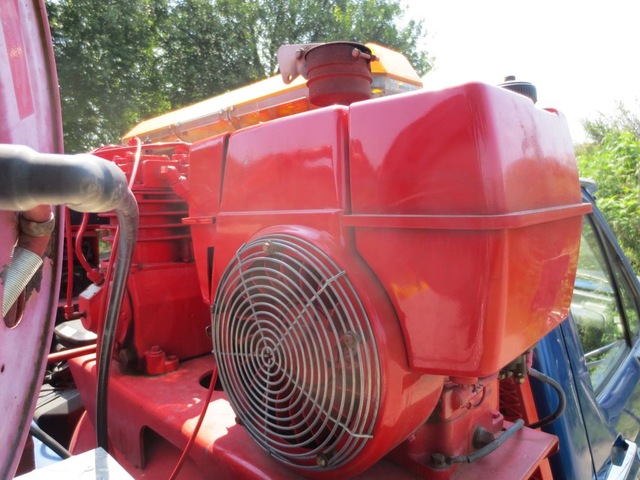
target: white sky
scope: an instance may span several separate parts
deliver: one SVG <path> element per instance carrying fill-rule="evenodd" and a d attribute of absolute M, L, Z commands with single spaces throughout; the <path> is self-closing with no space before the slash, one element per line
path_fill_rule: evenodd
<path fill-rule="evenodd" d="M 507 75 L 515 75 L 517 79 L 534 83 L 538 91 L 538 107 L 556 107 L 566 115 L 574 142 L 578 143 L 585 140 L 581 123 L 583 119 L 595 117 L 598 112 L 611 113 L 619 99 L 636 113 L 640 108 L 640 0 L 535 0 L 527 2 L 514 0 L 403 0 L 409 18 L 423 20 L 428 35 L 424 47 L 435 60 L 435 68 L 424 77 L 425 88 L 438 88 L 474 80 L 497 84 Z"/>

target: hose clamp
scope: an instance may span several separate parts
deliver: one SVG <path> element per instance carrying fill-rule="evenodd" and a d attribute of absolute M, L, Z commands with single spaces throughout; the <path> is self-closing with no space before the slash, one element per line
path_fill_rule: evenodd
<path fill-rule="evenodd" d="M 34 237 L 40 237 L 49 236 L 53 231 L 55 227 L 55 216 L 52 212 L 49 220 L 42 222 L 36 222 L 25 219 L 22 212 L 19 217 L 20 228 L 21 232 L 27 235 Z"/>

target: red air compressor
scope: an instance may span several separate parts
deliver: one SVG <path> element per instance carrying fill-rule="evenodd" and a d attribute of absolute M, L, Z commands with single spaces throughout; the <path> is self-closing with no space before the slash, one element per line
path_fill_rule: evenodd
<path fill-rule="evenodd" d="M 391 478 L 481 478 L 490 470 L 505 479 L 548 474 L 546 458 L 556 446 L 556 438 L 521 424 L 536 421 L 527 379 L 527 351 L 567 316 L 577 260 L 583 207 L 571 140 L 562 114 L 537 108 L 528 97 L 477 82 L 437 91 L 419 91 L 362 101 L 362 62 L 368 68 L 378 51 L 341 42 L 302 50 L 292 68 L 309 76 L 309 91 L 300 83 L 304 103 L 287 89 L 288 102 L 243 115 L 240 107 L 218 114 L 224 131 L 186 144 L 177 138 L 217 129 L 192 120 L 192 131 L 161 117 L 147 133 L 158 142 L 99 149 L 94 154 L 114 162 L 128 175 L 140 209 L 140 228 L 116 337 L 109 388 L 109 435 L 111 452 L 136 478 L 166 478 L 191 437 L 194 441 L 181 474 L 186 478 Z M 71 369 L 87 410 L 71 444 L 75 453 L 94 446 L 96 363 L 92 356 L 73 360 Z M 105 283 L 85 290 L 79 302 L 86 326 L 100 334 Z M 305 64 L 320 48 L 331 48 L 329 67 Z M 111 217 L 105 240 L 111 241 L 118 222 Z M 201 427 L 196 427 L 204 403 L 210 406 Z M 365 75 L 365 89 L 379 84 Z M 307 99 L 321 103 L 320 109 L 306 105 Z"/>

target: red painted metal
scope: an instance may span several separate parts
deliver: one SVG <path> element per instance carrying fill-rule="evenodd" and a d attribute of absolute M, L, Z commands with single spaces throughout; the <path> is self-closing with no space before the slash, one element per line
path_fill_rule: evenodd
<path fill-rule="evenodd" d="M 539 420 L 529 379 L 530 378 L 526 377 L 519 381 L 513 377 L 510 377 L 500 380 L 500 411 L 504 413 L 505 418 L 511 422 L 521 417 L 527 424 L 531 424 Z M 540 463 L 537 469 L 531 477 L 531 480 L 549 480 L 553 478 L 549 461 L 550 460 L 546 459 Z"/>
<path fill-rule="evenodd" d="M 149 350 L 144 353 L 144 370 L 149 375 L 159 375 L 177 370 L 179 366 L 179 359 L 174 355 L 167 355 L 159 346 L 154 346 Z"/>
<path fill-rule="evenodd" d="M 182 220 L 184 224 L 190 225 L 201 295 L 207 306 L 212 303 L 215 292 L 211 283 L 214 253 L 217 249 L 216 234 L 216 217 L 220 210 L 220 197 L 222 186 L 223 171 L 225 151 L 227 147 L 228 135 L 224 134 L 194 144 L 190 151 L 190 159 L 188 175 L 191 193 L 189 204 L 189 217 Z"/>
<path fill-rule="evenodd" d="M 0 41 L 0 64 L 10 67 L 0 69 L 0 115 L 0 143 L 11 143 L 29 146 L 40 152 L 63 153 L 62 127 L 57 78 L 49 28 L 43 1 L 5 0 L 2 6 Z"/>
<path fill-rule="evenodd" d="M 362 101 L 371 97 L 371 85 L 372 79 L 370 62 L 372 57 L 371 50 L 364 45 L 348 42 L 332 42 L 314 46 L 304 54 L 307 70 L 307 86 L 309 90 L 309 101 L 313 104 L 319 106 L 327 106 L 335 104 L 348 105 L 356 101 Z"/>
<path fill-rule="evenodd" d="M 189 228 L 181 220 L 189 214 L 186 199 L 189 195 L 185 175 L 188 170 L 187 154 L 189 146 L 181 142 L 144 146 L 135 181 L 132 188 L 138 202 L 140 213 L 140 225 L 137 245 L 134 251 L 132 267 L 127 286 L 127 292 L 116 338 L 115 354 L 126 367 L 152 374 L 158 374 L 177 368 L 177 360 L 196 356 L 211 351 L 211 344 L 206 332 L 209 321 L 208 306 L 201 300 Z M 107 289 L 94 285 L 80 296 L 80 310 L 86 312 L 84 323 L 87 328 L 97 332 L 101 330 L 100 304 Z M 134 169 L 135 145 L 124 147 L 106 147 L 93 153 L 114 162 L 130 177 Z M 105 214 L 111 223 L 100 228 L 113 233 L 117 224 L 114 214 Z M 167 358 L 161 359 L 153 353 L 156 346 L 166 353 Z M 102 237 L 106 241 L 112 241 L 112 235 Z M 106 271 L 106 261 L 101 267 Z"/>
<path fill-rule="evenodd" d="M 213 357 L 205 356 L 182 363 L 179 370 L 160 377 L 136 377 L 115 371 L 111 381 L 110 408 L 119 413 L 112 418 L 109 430 L 115 457 L 135 478 L 166 478 L 176 463 L 196 424 L 202 400 L 207 394 L 208 376 L 214 367 Z M 353 478 L 371 480 L 392 478 L 398 480 L 422 478 L 426 471 L 434 479 L 455 478 L 472 479 L 483 478 L 491 471 L 496 478 L 529 478 L 540 461 L 553 452 L 557 442 L 557 438 L 541 432 L 523 429 L 494 453 L 474 463 L 438 472 L 423 463 L 424 452 L 415 445 L 425 441 L 438 446 L 440 441 L 435 429 L 456 429 L 450 419 L 424 435 L 431 427 L 428 423 L 388 457 L 380 460 L 364 473 Z M 299 479 L 303 478 L 265 454 L 236 421 L 236 416 L 223 392 L 216 390 L 188 460 L 177 478 L 181 479 Z M 95 407 L 93 399 L 95 387 L 95 359 L 91 356 L 73 359 L 70 363 L 89 413 L 83 418 L 72 442 L 71 451 L 76 454 L 94 447 L 95 436 L 91 421 Z M 475 424 L 469 417 L 484 417 L 461 404 L 457 410 L 471 426 Z M 484 398 L 494 407 L 497 400 L 497 387 L 494 380 Z M 482 422 L 494 430 L 502 426 L 501 420 L 492 427 L 494 416 L 493 412 Z M 465 451 L 455 444 L 461 440 L 449 436 L 449 451 Z M 465 445 L 471 440 L 468 432 L 462 428 L 457 433 Z M 186 403 L 175 399 L 190 399 Z M 472 395 L 470 401 L 479 400 Z"/>
<path fill-rule="evenodd" d="M 350 113 L 350 170 L 351 214 L 344 219 L 345 224 L 354 226 L 357 251 L 375 272 L 395 306 L 404 332 L 411 367 L 428 373 L 471 376 L 489 375 L 511 361 L 562 321 L 568 313 L 576 261 L 581 217 L 590 207 L 581 205 L 577 171 L 565 120 L 558 113 L 536 109 L 529 100 L 493 86 L 469 84 L 436 92 L 423 92 L 352 105 Z"/>
<path fill-rule="evenodd" d="M 62 153 L 62 134 L 60 108 L 54 59 L 44 2 L 35 0 L 5 0 L 0 9 L 0 143 L 27 145 L 41 152 Z M 59 240 L 59 230 L 55 230 L 41 269 L 27 289 L 0 324 L 0 410 L 4 414 L 0 425 L 0 478 L 11 478 L 15 472 L 33 414 L 46 362 L 46 356 L 53 332 L 53 319 L 56 311 L 62 244 Z M 14 212 L 0 211 L 0 264 L 3 269 L 9 264 L 13 248 L 18 238 L 18 218 Z M 45 250 L 47 240 L 22 237 L 28 248 L 40 254 Z M 50 209 L 44 205 L 29 219 L 37 221 L 47 220 Z M 65 217 L 57 209 L 55 214 L 59 225 Z M 4 298 L 4 284 L 0 281 L 0 298 Z"/>
<path fill-rule="evenodd" d="M 135 190 L 141 206 L 143 225 L 128 286 L 129 296 L 117 342 L 121 363 L 138 362 L 139 370 L 158 377 L 135 377 L 117 371 L 111 380 L 111 407 L 121 414 L 111 417 L 109 431 L 119 459 L 137 476 L 167 474 L 189 438 L 205 392 L 201 380 L 213 368 L 210 356 L 187 360 L 211 347 L 208 340 L 200 344 L 209 315 L 183 315 L 191 305 L 211 305 L 223 273 L 245 243 L 271 235 L 290 235 L 320 249 L 346 272 L 370 324 L 379 370 L 379 388 L 369 394 L 380 398 L 371 437 L 356 458 L 332 470 L 303 473 L 313 478 L 349 477 L 366 471 L 367 478 L 377 478 L 382 471 L 398 476 L 415 473 L 428 478 L 475 478 L 484 464 L 511 478 L 548 474 L 547 456 L 555 447 L 555 438 L 525 429 L 507 442 L 515 452 L 528 451 L 527 462 L 509 462 L 506 447 L 471 465 L 444 467 L 432 462 L 432 455 L 450 457 L 474 452 L 473 433 L 482 426 L 488 435 L 498 436 L 505 425 L 500 409 L 497 373 L 567 316 L 582 217 L 587 208 L 581 204 L 576 170 L 562 117 L 539 109 L 509 92 L 473 84 L 438 92 L 425 92 L 351 105 L 329 107 L 207 139 L 190 146 L 183 144 L 145 145 Z M 236 424 L 225 393 L 217 391 L 186 468 L 193 477 L 212 475 L 254 478 L 295 477 L 248 440 L 247 431 Z M 91 419 L 94 413 L 95 374 L 92 359 L 72 361 L 74 374 Z M 98 154 L 114 160 L 128 175 L 133 169 L 133 147 L 99 149 Z M 95 285 L 84 297 L 89 320 L 95 316 Z M 499 134 L 515 121 L 521 128 L 507 136 Z"/>
<path fill-rule="evenodd" d="M 347 272 L 371 324 L 380 369 L 380 403 L 371 440 L 351 463 L 326 473 L 304 472 L 313 477 L 373 474 L 386 454 L 408 471 L 439 479 L 466 474 L 475 467 L 434 468 L 430 455 L 458 456 L 473 451 L 472 434 L 479 426 L 496 436 L 503 426 L 495 374 L 566 316 L 582 212 L 575 170 L 565 140 L 554 131 L 563 121 L 556 115 L 519 104 L 511 93 L 472 84 L 442 92 L 428 92 L 347 107 L 334 106 L 205 140 L 190 147 L 180 144 L 146 146 L 135 189 L 145 219 L 128 286 L 129 298 L 118 340 L 121 362 L 144 359 L 142 370 L 159 378 L 133 379 L 119 372 L 111 379 L 113 407 L 123 414 L 110 422 L 111 438 L 123 461 L 140 469 L 145 463 L 145 428 L 153 430 L 148 442 L 169 451 L 187 444 L 189 419 L 166 419 L 166 406 L 179 398 L 203 398 L 194 378 L 206 375 L 205 359 L 176 363 L 194 352 L 191 342 L 209 319 L 183 318 L 177 313 L 166 313 L 184 298 L 201 307 L 212 302 L 221 275 L 244 243 L 262 236 L 287 233 L 319 247 Z M 268 476 L 285 474 L 253 450 L 249 461 L 240 447 L 232 447 L 221 464 L 217 448 L 231 439 L 229 424 L 223 428 L 206 422 L 191 455 L 192 467 L 207 472 L 235 471 L 248 465 Z M 542 434 L 536 456 L 510 472 L 519 476 L 549 468 L 543 461 L 555 442 Z M 92 413 L 93 367 L 76 363 L 75 374 L 88 410 Z M 133 148 L 121 146 L 96 152 L 118 163 L 129 174 L 132 170 Z M 522 117 L 522 133 L 506 141 L 497 136 L 503 122 Z M 525 186 L 533 177 L 548 190 L 543 195 Z M 156 461 L 145 465 L 146 473 L 169 468 Z M 185 381 L 190 374 L 193 391 L 181 392 L 177 384 Z M 461 96 L 474 105 L 473 111 L 458 108 Z M 90 293 L 87 302 L 88 319 L 96 315 Z M 228 405 L 225 394 L 219 393 L 213 400 Z M 185 277 L 173 278 L 166 273 L 176 269 Z M 165 316 L 169 319 L 158 329 L 155 319 Z M 381 118 L 397 118 L 393 125 L 377 121 Z M 510 277 L 527 279 L 511 287 Z M 414 116 L 397 114 L 402 110 L 420 112 Z M 428 372 L 450 376 L 442 393 L 443 377 Z M 452 117 L 442 124 L 440 110 Z M 194 271 L 190 253 L 190 238 L 193 242 Z M 131 408 L 144 405 L 143 412 Z"/>

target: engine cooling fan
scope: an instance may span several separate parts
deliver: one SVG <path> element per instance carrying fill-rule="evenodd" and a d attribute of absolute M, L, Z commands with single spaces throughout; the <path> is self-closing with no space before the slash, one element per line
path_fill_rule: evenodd
<path fill-rule="evenodd" d="M 381 378 L 379 357 L 373 332 L 367 314 L 346 273 L 327 254 L 305 240 L 288 235 L 270 235 L 245 244 L 228 266 L 218 288 L 213 317 L 214 351 L 221 380 L 239 419 L 253 437 L 270 455 L 295 468 L 308 472 L 338 468 L 353 460 L 372 438 L 381 400 Z"/>

